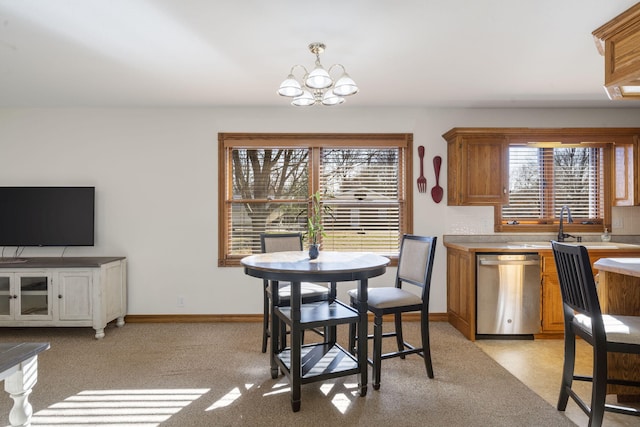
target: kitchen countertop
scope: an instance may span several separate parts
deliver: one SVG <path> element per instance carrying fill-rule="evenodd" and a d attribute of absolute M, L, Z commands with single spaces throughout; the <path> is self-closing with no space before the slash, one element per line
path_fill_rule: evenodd
<path fill-rule="evenodd" d="M 535 253 L 545 251 L 551 251 L 551 243 L 548 241 L 514 241 L 512 242 L 445 242 L 445 246 L 449 248 L 472 252 L 526 252 Z M 611 251 L 640 252 L 640 245 L 634 244 L 614 242 L 565 242 L 565 243 L 585 246 L 590 252 L 595 251 Z"/>
<path fill-rule="evenodd" d="M 594 267 L 601 271 L 605 271 L 615 273 L 636 277 L 640 277 L 640 258 L 602 258 L 595 262 Z"/>

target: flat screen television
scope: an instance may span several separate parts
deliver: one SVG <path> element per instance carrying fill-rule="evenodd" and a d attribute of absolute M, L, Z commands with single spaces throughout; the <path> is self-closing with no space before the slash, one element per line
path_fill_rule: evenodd
<path fill-rule="evenodd" d="M 0 246 L 94 246 L 94 239 L 95 187 L 0 187 Z"/>

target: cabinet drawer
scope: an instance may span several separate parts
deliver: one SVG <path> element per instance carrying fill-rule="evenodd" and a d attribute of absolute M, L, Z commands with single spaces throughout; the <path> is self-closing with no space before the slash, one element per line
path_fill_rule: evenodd
<path fill-rule="evenodd" d="M 557 275 L 557 271 L 555 263 L 555 260 L 553 256 L 546 256 L 542 258 L 541 266 L 543 274 L 550 275 Z M 590 256 L 590 259 L 592 267 L 592 271 L 596 274 L 599 273 L 597 269 L 593 268 L 593 263 L 594 263 L 601 258 L 606 257 L 627 257 L 631 255 L 627 254 L 606 254 L 604 255 L 594 255 Z"/>

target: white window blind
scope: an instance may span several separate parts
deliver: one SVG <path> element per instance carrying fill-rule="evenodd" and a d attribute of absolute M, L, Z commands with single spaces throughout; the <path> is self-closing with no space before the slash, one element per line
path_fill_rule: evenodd
<path fill-rule="evenodd" d="M 404 183 L 399 174 L 399 164 L 401 152 L 399 148 L 323 148 L 321 152 L 320 171 L 320 188 L 323 203 L 330 209 L 322 216 L 326 234 L 322 239 L 322 248 L 326 250 L 345 251 L 368 251 L 391 255 L 398 255 L 402 206 L 404 199 Z"/>
<path fill-rule="evenodd" d="M 586 224 L 602 223 L 604 216 L 604 165 L 602 148 L 585 146 L 563 146 L 559 143 L 557 147 L 509 146 L 509 204 L 502 207 L 502 221 L 509 223 L 552 223 L 557 220 L 561 207 L 566 205 L 570 208 L 574 222 Z"/>

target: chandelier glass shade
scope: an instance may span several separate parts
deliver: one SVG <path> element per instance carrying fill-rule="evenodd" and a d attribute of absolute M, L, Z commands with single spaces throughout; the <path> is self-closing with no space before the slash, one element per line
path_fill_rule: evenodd
<path fill-rule="evenodd" d="M 320 62 L 319 54 L 325 51 L 325 45 L 322 43 L 311 43 L 308 47 L 311 52 L 316 55 L 315 66 L 310 73 L 303 65 L 294 65 L 286 79 L 282 82 L 277 92 L 279 95 L 293 98 L 291 104 L 295 106 L 309 106 L 319 104 L 328 106 L 341 104 L 345 101 L 345 97 L 352 95 L 358 92 L 358 87 L 354 81 L 347 73 L 343 65 L 339 64 L 334 64 L 326 71 Z M 335 81 L 331 76 L 332 70 L 340 69 L 338 78 Z M 302 78 L 298 79 L 294 74 L 297 69 L 301 69 L 303 73 Z"/>

